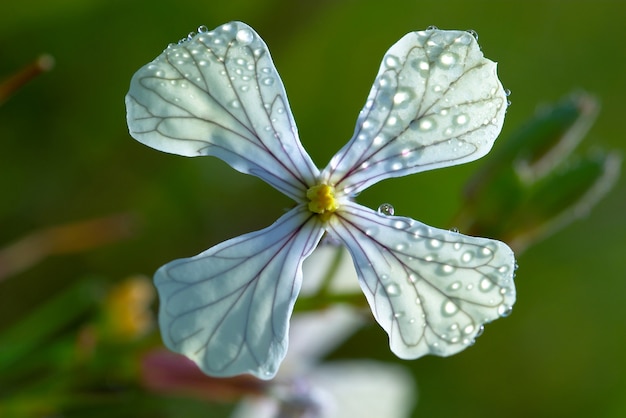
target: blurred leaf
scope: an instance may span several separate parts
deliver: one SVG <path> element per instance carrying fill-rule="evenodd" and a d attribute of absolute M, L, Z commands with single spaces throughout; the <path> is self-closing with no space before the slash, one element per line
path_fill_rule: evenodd
<path fill-rule="evenodd" d="M 95 280 L 83 280 L 73 285 L 56 296 L 42 306 L 38 307 L 28 316 L 20 320 L 11 327 L 0 334 L 0 372 L 3 376 L 8 369 L 18 369 L 29 362 L 28 357 L 33 356 L 41 356 L 41 352 L 50 347 L 49 340 L 71 325 L 82 319 L 93 310 L 99 295 L 99 286 Z"/>
<path fill-rule="evenodd" d="M 507 139 L 500 139 L 504 145 L 489 159 L 489 163 L 468 181 L 465 191 L 466 204 L 453 224 L 469 234 L 497 237 L 506 241 L 519 252 L 538 239 L 562 227 L 585 214 L 614 186 L 620 171 L 620 157 L 614 152 L 596 152 L 582 157 L 571 154 L 582 140 L 597 116 L 599 106 L 595 98 L 584 92 L 578 92 L 569 96 L 552 106 L 545 106 L 532 118 Z"/>

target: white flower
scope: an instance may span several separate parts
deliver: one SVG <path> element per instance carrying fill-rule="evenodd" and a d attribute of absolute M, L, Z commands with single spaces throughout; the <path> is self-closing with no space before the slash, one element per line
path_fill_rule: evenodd
<path fill-rule="evenodd" d="M 474 37 L 468 32 L 431 29 L 405 35 L 387 51 L 366 103 L 358 118 L 354 135 L 320 172 L 300 143 L 283 86 L 264 41 L 248 25 L 235 21 L 208 32 L 205 27 L 170 47 L 134 75 L 126 100 L 127 119 L 131 135 L 142 143 L 162 151 L 187 156 L 211 155 L 222 159 L 236 169 L 261 178 L 296 202 L 296 206 L 267 228 L 223 242 L 194 257 L 171 262 L 159 269 L 154 277 L 161 301 L 159 323 L 166 346 L 191 358 L 209 375 L 226 377 L 248 372 L 266 380 L 274 376 L 287 350 L 289 318 L 302 283 L 302 261 L 313 251 L 324 233 L 345 244 L 351 253 L 362 289 L 379 324 L 389 334 L 391 350 L 402 359 L 413 359 L 429 353 L 444 356 L 464 350 L 482 330 L 482 324 L 509 313 L 515 300 L 513 252 L 501 242 L 430 227 L 412 219 L 380 213 L 355 203 L 351 197 L 380 180 L 471 161 L 487 154 L 501 129 L 506 108 L 506 95 L 496 75 L 496 64 L 484 58 Z"/>

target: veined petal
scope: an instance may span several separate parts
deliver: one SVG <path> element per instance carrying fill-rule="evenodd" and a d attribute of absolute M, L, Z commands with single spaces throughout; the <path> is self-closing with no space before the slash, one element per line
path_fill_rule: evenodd
<path fill-rule="evenodd" d="M 402 359 L 413 359 L 429 353 L 444 356 L 455 354 L 468 346 L 482 330 L 482 324 L 509 314 L 515 301 L 514 272 L 516 266 L 513 253 L 504 243 L 490 239 L 467 236 L 451 231 L 432 228 L 410 218 L 383 215 L 355 203 L 347 203 L 333 216 L 329 229 L 346 244 L 352 255 L 362 287 L 376 319 L 389 335 L 391 350 Z"/>
<path fill-rule="evenodd" d="M 313 251 L 323 232 L 317 216 L 312 215 L 303 204 L 290 211 L 268 228 L 226 241 L 194 257 L 173 261 L 160 268 L 154 277 L 161 302 L 159 320 L 162 336 L 167 347 L 192 359 L 206 373 L 213 376 L 231 376 L 248 372 L 264 380 L 273 377 L 287 350 L 288 338 L 288 323 L 302 280 L 302 261 Z"/>
<path fill-rule="evenodd" d="M 257 176 L 297 201 L 302 201 L 304 193 L 313 183 L 319 172 L 299 141 L 296 127 L 281 80 L 275 68 L 266 44 L 252 28 L 242 22 L 231 22 L 209 32 L 202 31 L 184 42 L 169 45 L 155 60 L 138 70 L 133 77 L 126 99 L 127 121 L 131 135 L 140 142 L 161 151 L 187 156 L 211 155 L 220 158 L 239 171 Z"/>
<path fill-rule="evenodd" d="M 427 30 L 407 34 L 389 49 L 383 60 L 365 106 L 360 112 L 353 137 L 332 159 L 321 175 L 323 180 L 348 194 L 360 191 L 385 178 L 398 177 L 431 169 L 459 164 L 480 158 L 490 150 L 502 126 L 507 105 L 506 94 L 496 74 L 496 64 L 484 57 L 474 37 L 469 32 L 459 31 Z"/>

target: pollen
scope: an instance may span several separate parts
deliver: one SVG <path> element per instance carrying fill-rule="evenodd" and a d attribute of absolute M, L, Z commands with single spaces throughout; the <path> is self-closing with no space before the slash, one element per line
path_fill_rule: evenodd
<path fill-rule="evenodd" d="M 308 205 L 309 211 L 320 214 L 325 219 L 339 208 L 339 205 L 335 197 L 335 191 L 334 187 L 324 184 L 319 184 L 308 189 L 306 195 L 310 201 Z"/>

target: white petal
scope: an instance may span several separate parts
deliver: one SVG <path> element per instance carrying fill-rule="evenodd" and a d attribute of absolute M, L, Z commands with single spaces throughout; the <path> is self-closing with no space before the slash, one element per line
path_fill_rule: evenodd
<path fill-rule="evenodd" d="M 429 353 L 444 356 L 455 354 L 468 346 L 482 330 L 482 324 L 509 314 L 515 299 L 514 277 L 515 261 L 511 249 L 503 243 L 495 240 L 467 236 L 446 230 L 432 228 L 409 218 L 383 215 L 355 203 L 344 204 L 333 219 L 330 230 L 345 242 L 352 254 L 362 287 L 375 317 L 389 335 L 391 350 L 401 358 L 412 359 Z"/>
<path fill-rule="evenodd" d="M 496 64 L 484 57 L 474 37 L 467 32 L 457 31 L 428 30 L 407 34 L 388 50 L 383 60 L 365 106 L 360 112 L 354 135 L 347 145 L 334 156 L 321 177 L 338 189 L 344 188 L 346 193 L 355 193 L 385 178 L 402 176 L 426 170 L 459 164 L 480 158 L 489 151 L 501 129 L 507 104 L 506 94 L 496 74 Z"/>
<path fill-rule="evenodd" d="M 167 347 L 194 360 L 205 373 L 214 376 L 230 376 L 249 372 L 264 380 L 273 377 L 287 350 L 288 336 L 288 323 L 302 280 L 302 262 L 312 251 L 322 235 L 318 219 L 303 206 L 297 206 L 268 228 L 226 241 L 192 258 L 176 260 L 160 268 L 154 277 L 161 302 L 159 320 L 162 336 Z"/>
<path fill-rule="evenodd" d="M 141 68 L 132 78 L 130 89 L 126 97 L 127 121 L 131 135 L 139 141 L 158 150 L 186 156 L 212 155 L 224 160 L 237 170 L 260 177 L 282 192 L 297 200 L 302 199 L 307 188 L 312 185 L 319 171 L 301 145 L 282 82 L 275 68 L 266 44 L 248 25 L 240 22 L 231 22 L 208 32 L 201 32 L 189 40 L 168 46 L 155 60 Z"/>
<path fill-rule="evenodd" d="M 417 394 L 415 383 L 408 372 L 400 366 L 370 361 L 343 361 L 323 364 L 308 373 L 296 377 L 282 386 L 276 385 L 271 392 L 274 397 L 264 396 L 244 399 L 236 408 L 231 418 L 315 417 L 320 418 L 344 418 L 348 417 L 369 418 L 408 418 L 414 405 Z"/>

